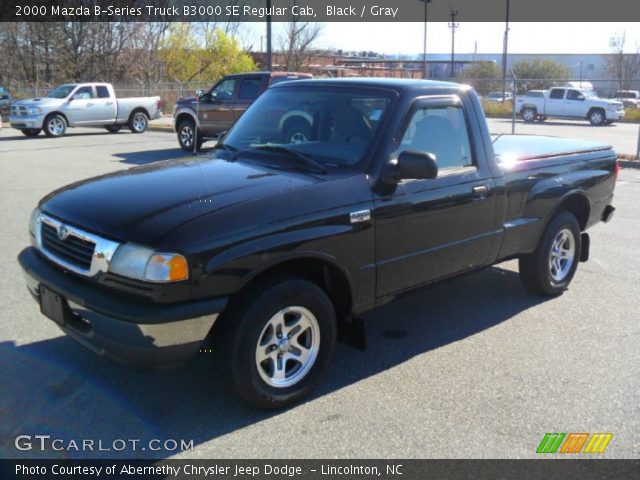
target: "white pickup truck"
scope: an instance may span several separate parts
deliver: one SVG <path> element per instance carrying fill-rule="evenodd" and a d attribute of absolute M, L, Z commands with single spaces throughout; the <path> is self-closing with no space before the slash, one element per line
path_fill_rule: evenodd
<path fill-rule="evenodd" d="M 116 133 L 125 125 L 134 133 L 143 133 L 147 128 L 150 120 L 161 118 L 160 97 L 117 98 L 112 85 L 107 83 L 78 83 L 76 84 L 65 84 L 57 87 L 44 97 L 17 101 L 12 104 L 9 120 L 12 127 L 18 129 L 26 136 L 35 137 L 43 130 L 48 137 L 59 137 L 65 134 L 67 127 L 82 126 L 102 126 L 112 133 Z"/>
<path fill-rule="evenodd" d="M 516 108 L 524 121 L 529 123 L 537 120 L 542 121 L 549 117 L 577 119 L 588 119 L 592 125 L 604 125 L 623 118 L 625 113 L 622 102 L 599 98 L 592 90 L 562 87 L 556 87 L 549 90 L 535 90 L 516 98 Z"/>

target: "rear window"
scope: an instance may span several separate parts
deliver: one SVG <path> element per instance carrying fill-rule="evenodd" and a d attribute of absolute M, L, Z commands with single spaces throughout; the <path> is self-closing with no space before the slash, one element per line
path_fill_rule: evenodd
<path fill-rule="evenodd" d="M 530 91 L 526 93 L 526 96 L 531 97 L 543 97 L 543 92 L 541 91 Z"/>
<path fill-rule="evenodd" d="M 562 99 L 564 95 L 564 89 L 552 89 L 550 94 L 550 98 L 553 99 Z"/>
<path fill-rule="evenodd" d="M 110 96 L 108 88 L 105 86 L 96 86 L 97 96 L 99 98 L 109 98 Z"/>

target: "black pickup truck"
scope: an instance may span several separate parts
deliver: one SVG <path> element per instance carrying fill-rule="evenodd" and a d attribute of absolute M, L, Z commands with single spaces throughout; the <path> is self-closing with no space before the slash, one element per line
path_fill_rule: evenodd
<path fill-rule="evenodd" d="M 156 367 L 182 363 L 206 344 L 228 368 L 230 383 L 244 400 L 261 407 L 279 407 L 301 399 L 318 383 L 328 367 L 338 333 L 357 338 L 362 314 L 409 291 L 461 273 L 518 257 L 523 285 L 537 295 L 559 295 L 568 287 L 579 263 L 589 257 L 588 227 L 611 218 L 613 191 L 618 172 L 616 155 L 609 146 L 584 141 L 532 136 L 490 136 L 478 98 L 471 88 L 453 83 L 383 79 L 333 79 L 286 83 L 270 88 L 246 112 L 216 148 L 212 158 L 193 157 L 135 168 L 76 183 L 45 196 L 34 211 L 29 226 L 32 244 L 18 255 L 30 290 L 44 315 L 56 322 L 66 334 L 99 355 L 134 364 Z M 308 138 L 283 140 L 281 118 L 292 112 L 303 113 L 312 122 Z"/>

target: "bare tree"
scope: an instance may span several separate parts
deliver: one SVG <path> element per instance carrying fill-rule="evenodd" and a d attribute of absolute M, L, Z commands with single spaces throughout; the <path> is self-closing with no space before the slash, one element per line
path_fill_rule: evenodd
<path fill-rule="evenodd" d="M 607 65 L 610 75 L 618 81 L 620 90 L 630 89 L 640 73 L 640 47 L 637 45 L 635 53 L 624 53 L 626 41 L 626 31 L 617 34 L 609 40 L 609 45 L 612 52 L 608 58 Z"/>
<path fill-rule="evenodd" d="M 308 64 L 314 44 L 321 34 L 324 25 L 322 23 L 310 22 L 302 22 L 299 16 L 294 16 L 292 21 L 287 23 L 283 34 L 280 39 L 280 43 L 284 66 L 287 71 L 298 71 L 302 70 L 304 66 Z"/>

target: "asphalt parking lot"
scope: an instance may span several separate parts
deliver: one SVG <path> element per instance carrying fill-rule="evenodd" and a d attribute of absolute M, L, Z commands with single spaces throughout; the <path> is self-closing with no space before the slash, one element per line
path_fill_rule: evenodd
<path fill-rule="evenodd" d="M 532 458 L 545 432 L 612 432 L 614 436 L 602 458 L 637 458 L 640 454 L 640 227 L 640 168 L 631 162 L 622 170 L 615 194 L 616 215 L 610 224 L 596 226 L 591 232 L 591 261 L 581 265 L 570 289 L 560 298 L 546 300 L 531 296 L 520 285 L 514 261 L 423 290 L 367 315 L 368 349 L 363 352 L 339 344 L 326 381 L 308 402 L 285 411 L 264 413 L 243 406 L 218 385 L 222 365 L 212 367 L 207 357 L 198 357 L 188 368 L 168 373 L 153 373 L 117 366 L 87 353 L 68 339 L 42 315 L 24 287 L 16 256 L 28 243 L 27 218 L 40 197 L 59 187 L 86 177 L 185 155 L 178 148 L 174 134 L 157 132 L 109 134 L 100 130 L 74 129 L 61 139 L 27 138 L 8 128 L 0 131 L 0 175 L 2 179 L 0 257 L 3 267 L 0 285 L 0 457 L 103 458 L 168 457 L 213 458 Z M 183 453 L 138 451 L 48 452 L 15 450 L 14 439 L 19 434 L 45 434 L 68 440 L 92 439 L 110 445 L 114 439 L 160 439 L 193 440 L 195 449 Z"/>

